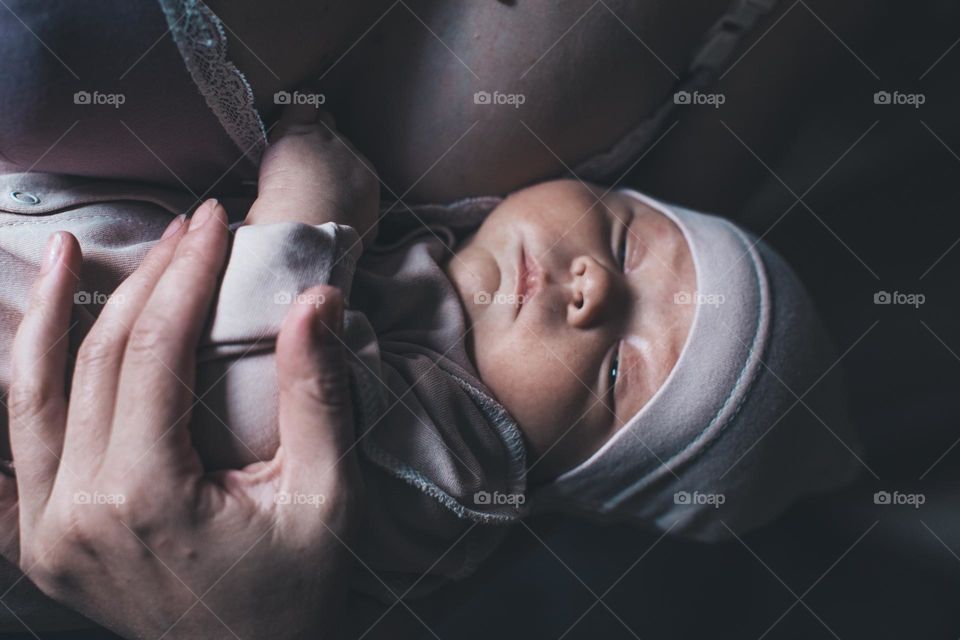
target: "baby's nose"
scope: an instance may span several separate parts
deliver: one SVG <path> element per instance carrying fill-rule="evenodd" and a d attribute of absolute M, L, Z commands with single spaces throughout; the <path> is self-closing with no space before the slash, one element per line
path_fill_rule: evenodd
<path fill-rule="evenodd" d="M 589 328 L 602 321 L 610 306 L 614 291 L 613 276 L 603 265 L 590 256 L 579 256 L 571 262 L 570 271 L 572 277 L 569 285 L 570 299 L 567 310 L 567 318 L 570 325 L 579 328 Z"/>

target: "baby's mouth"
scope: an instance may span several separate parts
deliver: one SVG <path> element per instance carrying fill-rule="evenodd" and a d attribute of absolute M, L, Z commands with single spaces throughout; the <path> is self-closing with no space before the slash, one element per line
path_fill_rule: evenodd
<path fill-rule="evenodd" d="M 521 243 L 518 262 L 515 297 L 516 302 L 515 309 L 518 316 L 523 306 L 533 298 L 539 290 L 542 282 L 542 270 L 540 266 L 533 257 L 526 252 Z"/>

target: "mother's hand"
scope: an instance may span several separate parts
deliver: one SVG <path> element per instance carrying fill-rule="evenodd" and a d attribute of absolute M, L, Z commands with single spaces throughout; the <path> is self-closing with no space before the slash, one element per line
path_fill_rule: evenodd
<path fill-rule="evenodd" d="M 323 287 L 325 305 L 297 304 L 286 319 L 277 343 L 281 445 L 274 459 L 240 470 L 205 474 L 188 432 L 197 344 L 227 250 L 226 213 L 213 200 L 202 205 L 188 224 L 175 220 L 140 268 L 117 289 L 79 350 L 69 403 L 64 394 L 66 344 L 73 292 L 82 257 L 75 238 L 62 232 L 54 237 L 14 345 L 10 406 L 10 428 L 19 497 L 20 567 L 45 593 L 125 636 L 214 637 L 312 637 L 333 635 L 349 562 L 341 539 L 352 522 L 359 487 L 344 359 L 338 335 L 343 305 L 337 290 Z"/>

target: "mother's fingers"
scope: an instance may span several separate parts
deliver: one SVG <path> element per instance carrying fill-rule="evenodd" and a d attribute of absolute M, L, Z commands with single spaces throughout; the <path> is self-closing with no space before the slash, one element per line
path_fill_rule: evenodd
<path fill-rule="evenodd" d="M 113 293 L 80 346 L 74 372 L 70 406 L 68 412 L 71 423 L 83 426 L 68 429 L 65 439 L 63 458 L 66 465 L 81 464 L 88 466 L 99 463 L 108 443 L 123 355 L 132 327 L 171 259 L 185 227 L 181 215 L 170 223 L 160 241 L 148 253 L 141 264 Z"/>
<path fill-rule="evenodd" d="M 81 263 L 81 253 L 75 237 L 59 231 L 49 241 L 39 276 L 33 287 L 29 302 L 12 347 L 12 378 L 9 393 L 9 421 L 12 453 L 15 460 L 22 522 L 26 524 L 33 523 L 47 502 L 60 466 L 66 416 L 65 371 L 73 296 Z"/>
<path fill-rule="evenodd" d="M 227 220 L 225 210 L 213 199 L 202 204 L 191 220 L 187 232 L 179 242 L 174 255 L 135 322 L 126 347 L 117 396 L 117 419 L 123 419 L 125 428 L 113 429 L 107 454 L 129 464 L 141 459 L 150 450 L 150 459 L 168 470 L 189 465 L 191 470 L 199 469 L 199 460 L 192 448 L 186 426 L 193 403 L 196 351 L 201 331 L 206 322 L 218 279 L 227 251 Z"/>

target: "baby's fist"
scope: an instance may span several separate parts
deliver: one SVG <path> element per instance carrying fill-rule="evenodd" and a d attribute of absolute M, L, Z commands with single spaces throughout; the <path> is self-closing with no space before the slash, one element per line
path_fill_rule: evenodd
<path fill-rule="evenodd" d="M 335 222 L 352 226 L 363 236 L 366 244 L 373 238 L 379 203 L 379 187 L 375 169 L 335 128 L 332 116 L 309 104 L 289 106 L 271 134 L 271 140 L 261 160 L 258 196 L 247 216 L 247 224 L 259 224 L 289 221 L 315 225 L 327 222 Z"/>

